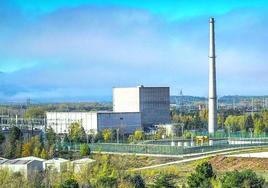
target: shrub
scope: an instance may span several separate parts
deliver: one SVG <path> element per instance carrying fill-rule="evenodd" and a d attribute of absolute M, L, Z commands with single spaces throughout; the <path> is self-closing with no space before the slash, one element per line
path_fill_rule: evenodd
<path fill-rule="evenodd" d="M 255 172 L 254 172 L 251 170 L 245 170 L 240 172 L 238 171 L 234 171 L 225 173 L 222 178 L 221 180 L 222 186 L 222 188 L 226 188 L 239 187 L 243 188 L 249 187 L 260 188 L 265 187 L 265 181 L 262 177 L 258 177 Z"/>
<path fill-rule="evenodd" d="M 79 188 L 79 185 L 77 181 L 73 179 L 69 179 L 67 180 L 59 186 L 61 187 L 59 188 Z"/>
<path fill-rule="evenodd" d="M 90 155 L 90 151 L 91 152 L 89 147 L 88 144 L 82 144 L 80 147 L 80 156 L 82 157 Z"/>

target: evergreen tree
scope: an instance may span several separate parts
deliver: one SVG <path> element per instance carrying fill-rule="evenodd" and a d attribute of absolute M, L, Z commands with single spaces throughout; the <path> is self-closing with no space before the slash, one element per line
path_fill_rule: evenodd
<path fill-rule="evenodd" d="M 46 159 L 47 157 L 47 153 L 45 149 L 43 148 L 41 153 L 40 156 L 42 159 Z"/>
<path fill-rule="evenodd" d="M 134 188 L 145 188 L 146 187 L 145 184 L 144 179 L 140 176 L 142 175 L 133 175 L 135 176 L 131 177 L 131 182 Z"/>
<path fill-rule="evenodd" d="M 46 137 L 48 145 L 48 146 L 52 145 L 56 143 L 56 138 L 57 140 L 56 134 L 52 128 L 50 127 L 49 127 L 46 132 Z"/>
<path fill-rule="evenodd" d="M 212 187 L 212 186 L 210 182 L 212 178 L 215 178 L 215 175 L 212 168 L 211 164 L 207 162 L 206 162 L 199 165 L 197 166 L 194 173 L 191 174 L 187 179 L 187 183 L 189 188 L 208 188 Z"/>
<path fill-rule="evenodd" d="M 0 146 L 3 142 L 4 144 L 5 138 L 5 137 L 2 131 L 0 129 Z"/>
<path fill-rule="evenodd" d="M 157 176 L 153 183 L 150 187 L 153 188 L 175 188 L 175 183 L 173 181 L 171 176 L 163 173 L 161 173 L 161 174 Z"/>

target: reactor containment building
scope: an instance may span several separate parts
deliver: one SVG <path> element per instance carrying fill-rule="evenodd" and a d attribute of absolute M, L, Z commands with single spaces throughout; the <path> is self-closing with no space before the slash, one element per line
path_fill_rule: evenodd
<path fill-rule="evenodd" d="M 70 124 L 76 122 L 81 124 L 87 133 L 92 132 L 97 132 L 108 128 L 112 129 L 116 129 L 120 128 L 125 133 L 133 133 L 137 129 L 143 128 L 145 130 L 150 127 L 154 125 L 161 124 L 170 123 L 170 96 L 169 87 L 151 87 L 137 86 L 139 87 L 123 88 L 113 88 L 113 111 L 81 112 L 46 112 L 47 126 L 52 128 L 57 134 L 61 134 L 68 133 Z"/>

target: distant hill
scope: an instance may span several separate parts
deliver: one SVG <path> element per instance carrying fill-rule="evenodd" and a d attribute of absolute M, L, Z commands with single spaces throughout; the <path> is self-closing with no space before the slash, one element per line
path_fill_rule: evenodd
<path fill-rule="evenodd" d="M 245 96 L 233 95 L 229 95 L 227 96 L 223 96 L 219 98 L 219 102 L 221 103 L 232 104 L 233 102 L 238 103 L 246 101 L 251 101 L 252 99 L 260 101 L 265 100 L 267 100 L 268 102 L 268 96 Z M 171 96 L 170 99 L 171 104 L 175 104 L 177 100 L 178 101 L 182 101 L 188 103 L 192 103 L 201 102 L 206 103 L 208 99 L 206 97 L 192 96 Z"/>
<path fill-rule="evenodd" d="M 247 101 L 248 102 L 252 101 L 253 98 L 255 101 L 259 101 L 268 100 L 268 96 L 241 96 L 237 95 L 231 96 L 231 95 L 229 96 L 224 96 L 219 98 L 219 102 L 223 103 L 227 103 L 230 104 L 234 102 L 237 103 L 243 102 Z"/>
<path fill-rule="evenodd" d="M 178 101 L 181 101 L 189 103 L 204 102 L 208 99 L 204 97 L 194 96 L 171 96 L 170 99 L 171 104 L 175 104 L 177 100 Z"/>

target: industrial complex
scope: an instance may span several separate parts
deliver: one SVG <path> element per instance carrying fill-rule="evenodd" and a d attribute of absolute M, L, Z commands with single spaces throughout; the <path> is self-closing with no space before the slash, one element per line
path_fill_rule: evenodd
<path fill-rule="evenodd" d="M 156 125 L 170 124 L 170 91 L 169 87 L 145 87 L 141 85 L 141 86 L 126 88 L 113 88 L 113 111 L 81 112 L 46 112 L 47 126 L 53 128 L 55 132 L 59 134 L 68 133 L 68 130 L 71 123 L 77 122 L 81 124 L 87 133 L 92 132 L 97 132 L 101 130 L 109 128 L 114 129 L 121 129 L 125 133 L 131 133 L 137 129 L 141 128 L 145 131 Z M 209 67 L 209 94 L 208 101 L 209 105 L 208 132 L 213 135 L 217 128 L 217 101 L 216 78 L 216 66 L 215 43 L 214 18 L 210 18 L 210 23 Z"/>
<path fill-rule="evenodd" d="M 67 133 L 71 123 L 77 122 L 81 124 L 87 133 L 94 132 L 109 128 L 112 129 L 121 129 L 125 133 L 131 133 L 137 129 L 146 129 L 155 125 L 159 124 L 163 124 L 170 123 L 170 96 L 169 87 L 151 87 L 137 86 L 139 87 L 127 88 L 113 88 L 113 111 L 84 112 L 46 112 L 47 124 L 48 127 L 52 127 L 57 134 Z"/>

